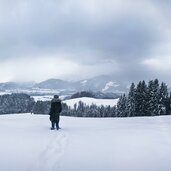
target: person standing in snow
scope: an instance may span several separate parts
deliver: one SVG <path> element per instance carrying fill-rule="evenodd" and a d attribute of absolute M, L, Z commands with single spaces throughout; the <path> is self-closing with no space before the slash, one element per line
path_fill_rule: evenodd
<path fill-rule="evenodd" d="M 54 97 L 51 102 L 51 106 L 49 116 L 50 114 L 50 120 L 52 125 L 51 130 L 54 130 L 55 129 L 55 125 L 56 125 L 56 129 L 58 130 L 60 129 L 59 124 L 59 119 L 61 110 L 62 112 L 62 107 L 61 100 L 60 100 L 58 95 L 54 95 Z"/>

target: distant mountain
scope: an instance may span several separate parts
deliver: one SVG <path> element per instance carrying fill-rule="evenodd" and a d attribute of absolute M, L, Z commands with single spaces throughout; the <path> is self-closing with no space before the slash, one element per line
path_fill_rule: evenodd
<path fill-rule="evenodd" d="M 7 82 L 5 83 L 0 83 L 0 91 L 11 90 L 12 90 L 16 89 L 14 90 L 19 89 L 28 89 L 32 88 L 35 84 L 35 82 L 26 82 L 22 83 L 12 82 Z"/>
<path fill-rule="evenodd" d="M 19 92 L 25 92 L 29 94 L 39 94 L 51 94 L 58 93 L 61 95 L 70 95 L 74 93 L 74 92 L 89 91 L 105 93 L 122 93 L 126 91 L 126 85 L 124 85 L 118 82 L 111 76 L 102 75 L 100 76 L 88 79 L 73 82 L 71 81 L 66 81 L 58 79 L 50 79 L 43 81 L 39 83 L 31 82 L 20 83 L 14 82 L 0 83 L 0 91 Z"/>
<path fill-rule="evenodd" d="M 49 79 L 47 80 L 34 85 L 34 88 L 47 89 L 54 89 L 58 90 L 63 89 L 70 90 L 78 92 L 83 91 L 93 91 L 97 92 L 98 91 L 106 93 L 109 92 L 118 93 L 122 93 L 126 91 L 126 86 L 124 85 L 122 85 L 116 82 L 114 78 L 112 76 L 102 75 L 101 76 L 95 77 L 88 79 L 72 82 L 68 81 L 64 81 L 59 79 Z"/>
<path fill-rule="evenodd" d="M 105 93 L 108 92 L 118 93 L 122 93 L 126 91 L 126 86 L 116 82 L 116 80 L 111 76 L 102 75 L 100 76 L 99 76 L 89 79 L 78 81 L 77 84 L 78 87 L 77 88 L 82 91 L 90 91 L 88 90 L 95 91 L 100 91 Z"/>
<path fill-rule="evenodd" d="M 35 88 L 48 89 L 75 89 L 75 88 L 72 82 L 65 81 L 58 79 L 49 79 L 47 80 L 46 80 L 37 84 L 34 85 Z"/>

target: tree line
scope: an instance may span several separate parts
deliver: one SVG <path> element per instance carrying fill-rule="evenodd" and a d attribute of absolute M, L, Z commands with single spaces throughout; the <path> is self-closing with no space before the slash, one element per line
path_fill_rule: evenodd
<path fill-rule="evenodd" d="M 74 109 L 72 109 L 65 104 L 64 110 L 63 114 L 68 116 L 89 117 L 125 117 L 146 116 L 150 116 L 167 115 L 171 114 L 171 94 L 168 90 L 167 86 L 163 81 L 160 85 L 158 79 L 154 79 L 156 80 L 150 80 L 147 84 L 144 80 L 139 82 L 136 86 L 134 82 L 131 85 L 128 94 L 123 94 L 119 99 L 117 105 L 113 107 L 109 106 L 98 106 L 94 104 L 88 106 L 82 102 L 78 102 L 80 103 L 74 105 Z"/>
<path fill-rule="evenodd" d="M 119 99 L 118 103 L 117 104 L 117 116 L 120 117 L 124 117 L 143 116 L 152 116 L 165 115 L 169 115 L 171 112 L 171 95 L 168 91 L 167 85 L 163 82 L 160 85 L 158 79 L 154 79 L 156 80 L 150 80 L 147 85 L 145 81 L 141 81 L 136 85 L 136 87 L 134 83 L 131 84 L 130 89 L 128 95 L 123 94 Z"/>
<path fill-rule="evenodd" d="M 64 102 L 62 105 L 63 109 L 61 115 L 67 116 L 84 117 L 116 117 L 116 106 L 111 107 L 110 105 L 108 106 L 103 106 L 105 105 L 98 106 L 95 104 L 87 105 L 81 101 L 79 101 L 78 104 L 74 104 L 74 107 L 72 108 L 66 104 Z"/>
<path fill-rule="evenodd" d="M 0 114 L 4 114 L 21 113 L 29 113 L 32 109 L 35 104 L 35 103 L 34 99 L 29 96 L 29 95 L 22 93 L 12 93 L 14 94 L 9 94 L 1 95 L 0 98 Z"/>
<path fill-rule="evenodd" d="M 159 84 L 158 78 L 147 83 L 144 81 L 140 81 L 136 86 L 134 82 L 131 85 L 128 93 L 121 95 L 116 106 L 103 106 L 105 105 L 98 106 L 95 104 L 87 105 L 81 101 L 76 104 L 75 103 L 73 108 L 64 103 L 62 105 L 63 110 L 61 114 L 66 116 L 87 117 L 123 117 L 146 116 L 150 116 L 167 115 L 171 114 L 171 94 L 168 90 L 167 85 L 164 83 Z M 28 113 L 30 112 L 36 114 L 49 114 L 50 107 L 51 101 L 39 101 L 35 102 L 33 98 L 28 95 L 24 94 L 12 94 L 10 95 L 4 95 L 0 96 L 0 114 L 15 113 Z"/>

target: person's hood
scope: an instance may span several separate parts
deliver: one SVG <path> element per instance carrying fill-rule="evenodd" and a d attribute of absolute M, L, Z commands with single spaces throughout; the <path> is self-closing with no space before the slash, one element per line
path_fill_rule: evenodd
<path fill-rule="evenodd" d="M 51 102 L 60 102 L 62 101 L 58 98 L 53 98 Z"/>

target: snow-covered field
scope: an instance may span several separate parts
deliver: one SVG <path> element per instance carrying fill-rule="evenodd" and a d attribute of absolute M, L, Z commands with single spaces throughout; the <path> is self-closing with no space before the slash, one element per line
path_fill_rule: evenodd
<path fill-rule="evenodd" d="M 53 97 L 52 95 L 45 95 L 41 96 L 30 96 L 33 97 L 36 102 L 39 101 L 51 101 Z"/>
<path fill-rule="evenodd" d="M 78 104 L 79 101 L 81 101 L 87 105 L 95 104 L 99 106 L 103 105 L 106 106 L 110 105 L 111 106 L 115 106 L 117 104 L 118 100 L 119 99 L 98 99 L 86 97 L 81 97 L 83 98 L 78 98 L 62 101 L 65 103 L 69 106 L 73 108 L 74 106 L 74 104 Z"/>
<path fill-rule="evenodd" d="M 48 116 L 44 115 L 18 114 L 14 115 L 0 115 L 0 170 L 3 171 L 171 171 L 171 165 L 170 159 L 171 153 L 171 116 L 156 117 L 132 118 L 85 118 L 61 117 L 61 121 L 60 125 L 62 129 L 58 131 L 54 130 L 53 131 L 49 130 L 49 123 Z"/>
<path fill-rule="evenodd" d="M 87 97 L 83 97 L 79 98 L 71 99 L 67 100 L 63 100 L 62 102 L 67 104 L 69 106 L 73 108 L 74 106 L 74 104 L 78 104 L 79 101 L 81 101 L 87 105 L 95 104 L 99 106 L 103 105 L 105 106 L 109 106 L 107 105 L 113 106 L 117 104 L 118 100 L 119 99 L 98 99 Z M 33 97 L 35 101 L 41 100 L 42 101 L 48 101 L 52 100 L 53 96 L 49 95 L 44 96 L 46 95 L 42 96 L 31 96 Z M 62 99 L 66 96 L 62 97 L 64 96 L 60 96 L 60 99 Z"/>
<path fill-rule="evenodd" d="M 65 103 L 72 108 L 74 108 L 74 104 L 78 104 L 79 102 L 80 101 L 81 101 L 87 105 L 96 104 L 97 106 L 101 106 L 102 105 L 106 106 L 110 105 L 111 106 L 115 106 L 117 104 L 118 100 L 119 99 L 98 99 L 86 97 L 80 97 L 82 98 L 78 98 L 66 100 L 62 100 L 63 103 Z M 47 95 L 45 96 L 31 96 L 33 97 L 35 101 L 41 100 L 42 101 L 48 101 L 52 100 L 53 96 Z M 65 97 L 60 96 L 60 99 L 62 99 Z"/>

